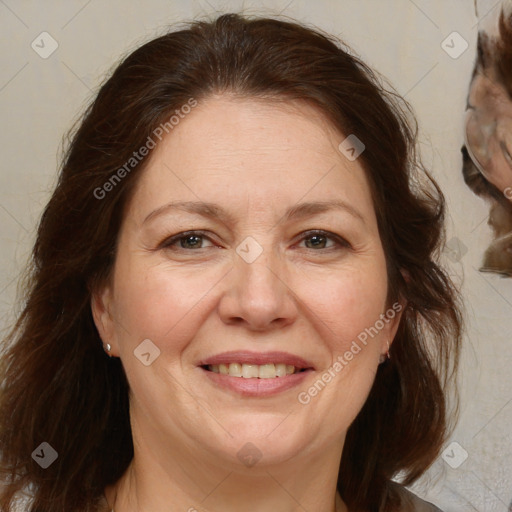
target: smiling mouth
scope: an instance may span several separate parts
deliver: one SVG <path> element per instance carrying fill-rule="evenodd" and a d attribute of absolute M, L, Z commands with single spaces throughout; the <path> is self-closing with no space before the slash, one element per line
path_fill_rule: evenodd
<path fill-rule="evenodd" d="M 313 368 L 301 368 L 281 363 L 274 364 L 274 363 L 260 365 L 232 362 L 234 363 L 225 364 L 203 365 L 202 368 L 208 371 L 228 376 L 249 379 L 273 379 L 286 377 L 295 374 L 305 372 Z"/>

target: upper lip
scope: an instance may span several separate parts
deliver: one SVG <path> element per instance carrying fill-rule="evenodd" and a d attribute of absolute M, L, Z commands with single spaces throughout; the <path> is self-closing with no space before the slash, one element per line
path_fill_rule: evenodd
<path fill-rule="evenodd" d="M 283 364 L 292 365 L 299 369 L 314 369 L 312 364 L 299 356 L 285 352 L 279 351 L 260 353 L 249 351 L 231 351 L 218 354 L 207 358 L 199 362 L 198 366 L 214 365 L 235 363 L 261 365 L 274 363 L 275 364 Z"/>

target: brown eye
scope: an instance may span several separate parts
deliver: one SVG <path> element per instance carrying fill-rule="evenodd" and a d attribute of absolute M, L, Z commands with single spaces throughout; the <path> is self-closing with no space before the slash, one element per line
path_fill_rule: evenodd
<path fill-rule="evenodd" d="M 205 240 L 210 240 L 204 233 L 200 232 L 192 231 L 177 234 L 163 241 L 159 246 L 161 248 L 176 250 L 200 249 L 204 248 L 203 244 Z M 179 246 L 176 245 L 179 243 Z"/>
<path fill-rule="evenodd" d="M 202 241 L 202 237 L 199 235 L 190 235 L 186 236 L 179 239 L 181 248 L 198 248 L 200 245 Z"/>
<path fill-rule="evenodd" d="M 324 235 L 313 235 L 306 238 L 306 246 L 309 248 L 325 248 L 326 244 L 329 239 L 330 238 Z M 308 245 L 308 241 L 311 241 L 310 245 Z"/>
<path fill-rule="evenodd" d="M 314 250 L 319 249 L 324 249 L 329 250 L 343 247 L 344 248 L 351 248 L 350 244 L 343 238 L 335 234 L 320 230 L 316 231 L 311 231 L 306 233 L 301 240 L 306 242 L 306 248 Z M 326 246 L 329 240 L 334 243 L 330 246 Z"/>

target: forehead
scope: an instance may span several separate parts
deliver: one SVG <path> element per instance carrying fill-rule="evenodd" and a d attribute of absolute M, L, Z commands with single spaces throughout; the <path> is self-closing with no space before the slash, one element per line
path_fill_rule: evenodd
<path fill-rule="evenodd" d="M 175 199 L 234 202 L 241 204 L 259 204 L 263 210 L 271 205 L 274 209 L 284 203 L 298 202 L 301 198 L 310 200 L 349 199 L 363 208 L 374 210 L 366 172 L 358 161 L 350 161 L 339 151 L 338 146 L 345 138 L 317 108 L 302 102 L 285 102 L 220 96 L 207 99 L 181 120 L 153 151 L 151 158 L 139 181 L 134 207 L 143 210 L 149 201 L 153 204 Z"/>

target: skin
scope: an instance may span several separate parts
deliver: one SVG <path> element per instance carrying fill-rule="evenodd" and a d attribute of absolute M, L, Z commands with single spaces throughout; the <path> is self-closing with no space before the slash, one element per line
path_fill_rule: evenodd
<path fill-rule="evenodd" d="M 154 150 L 124 217 L 112 281 L 92 296 L 92 312 L 103 342 L 112 344 L 112 355 L 121 358 L 131 388 L 130 399 L 135 456 L 128 470 L 116 485 L 106 489 L 107 499 L 117 512 L 148 510 L 283 512 L 301 511 L 334 512 L 337 477 L 346 431 L 364 404 L 375 377 L 381 354 L 385 354 L 397 330 L 400 314 L 396 315 L 308 405 L 299 404 L 297 394 L 308 389 L 350 347 L 353 340 L 389 309 L 385 260 L 366 174 L 358 161 L 348 161 L 337 148 L 345 138 L 315 108 L 299 103 L 278 103 L 223 95 L 203 100 Z M 316 368 L 300 386 L 269 397 L 246 397 L 214 386 L 197 361 L 222 352 L 245 349 L 257 352 L 283 351 L 302 356 Z M 163 205 L 177 200 L 216 202 L 232 214 L 232 223 L 172 209 L 144 223 L 146 216 Z M 283 218 L 284 210 L 303 201 L 344 200 L 361 218 L 339 209 L 288 222 Z M 132 353 L 144 339 L 151 339 L 162 353 L 150 366 L 144 366 Z M 264 252 L 253 262 L 248 264 L 235 250 L 248 235 L 257 240 Z M 247 442 L 255 444 L 262 456 L 256 465 L 247 468 L 236 455 Z M 165 239 L 187 230 L 205 230 L 207 238 L 177 241 L 172 248 L 160 246 Z M 312 229 L 326 230 L 346 239 L 350 245 L 336 243 L 336 239 L 321 239 L 319 244 L 303 233 Z"/>

